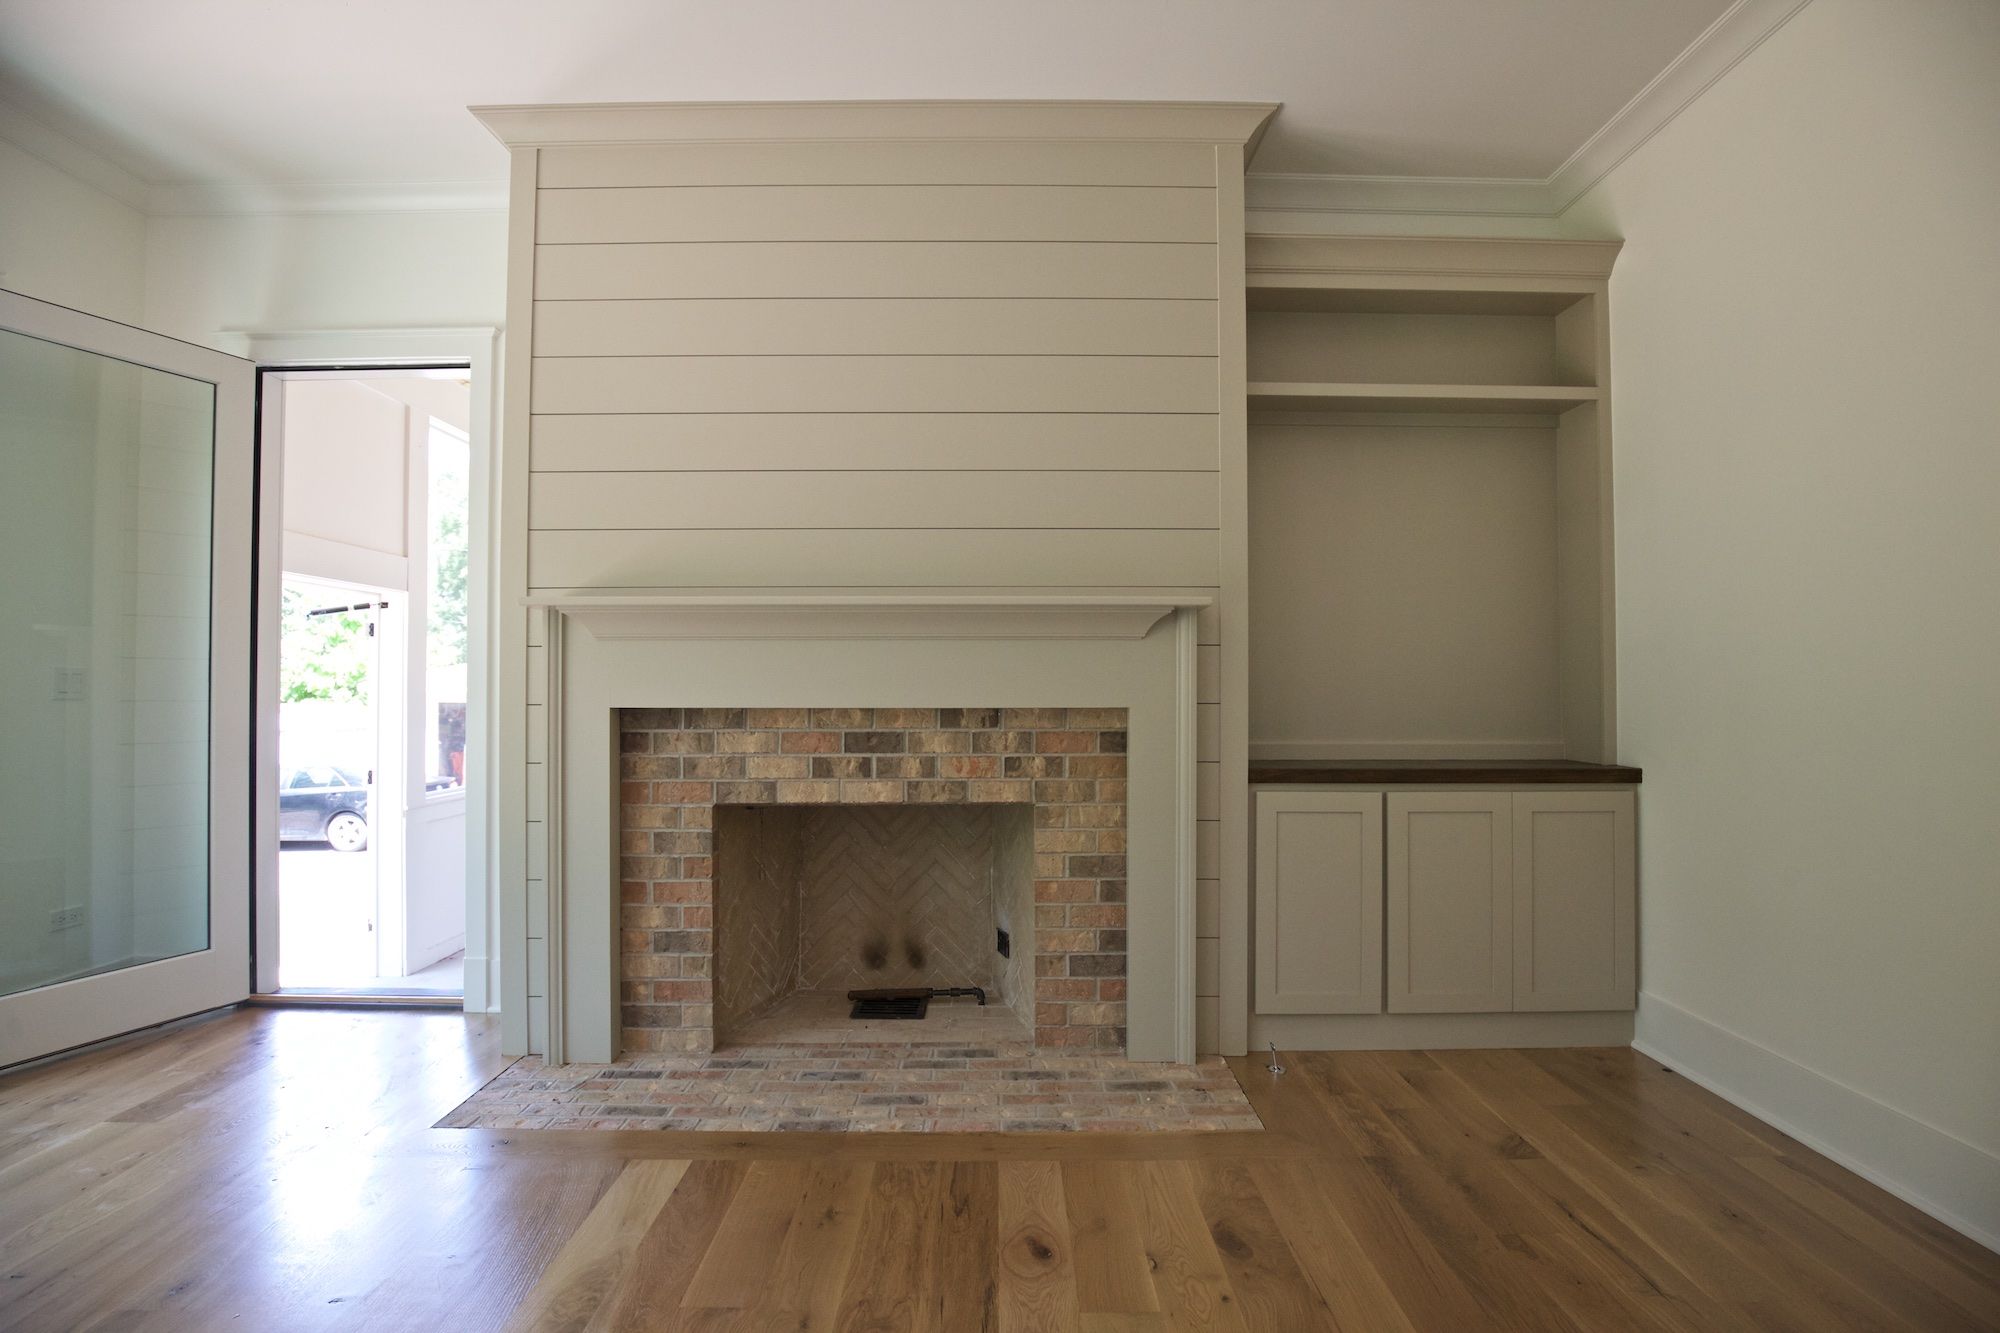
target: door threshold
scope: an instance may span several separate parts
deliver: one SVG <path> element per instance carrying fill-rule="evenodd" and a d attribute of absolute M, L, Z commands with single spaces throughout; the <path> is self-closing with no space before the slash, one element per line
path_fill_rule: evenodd
<path fill-rule="evenodd" d="M 250 995 L 244 1003 L 256 1006 L 281 1007 L 383 1007 L 463 1009 L 463 996 L 437 993 L 401 993 L 304 989 Z"/>

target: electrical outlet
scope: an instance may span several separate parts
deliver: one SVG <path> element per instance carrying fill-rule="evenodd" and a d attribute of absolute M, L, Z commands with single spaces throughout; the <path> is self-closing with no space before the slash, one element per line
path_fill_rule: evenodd
<path fill-rule="evenodd" d="M 75 667 L 57 667 L 53 669 L 52 696 L 53 701 L 84 701 L 87 697 L 87 677 L 85 668 Z"/>
<path fill-rule="evenodd" d="M 82 927 L 84 920 L 84 908 L 78 904 L 59 909 L 51 913 L 50 922 L 51 933 Z"/>

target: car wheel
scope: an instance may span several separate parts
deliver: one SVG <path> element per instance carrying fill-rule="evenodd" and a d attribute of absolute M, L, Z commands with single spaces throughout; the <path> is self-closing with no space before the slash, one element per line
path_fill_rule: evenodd
<path fill-rule="evenodd" d="M 368 841 L 368 827 L 364 819 L 349 810 L 337 813 L 329 820 L 326 831 L 327 840 L 335 850 L 343 852 L 357 852 L 366 848 Z"/>

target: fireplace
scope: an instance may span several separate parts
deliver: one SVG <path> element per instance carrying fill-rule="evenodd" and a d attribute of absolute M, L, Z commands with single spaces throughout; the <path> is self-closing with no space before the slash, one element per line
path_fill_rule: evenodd
<path fill-rule="evenodd" d="M 619 713 L 620 1045 L 628 1053 L 708 1051 L 751 1029 L 771 1041 L 771 1014 L 793 1000 L 807 1028 L 820 1029 L 849 988 L 983 987 L 993 1005 L 980 1031 L 1061 1048 L 1124 1052 L 1127 1038 L 1127 710 L 1121 707 L 959 708 L 628 708 Z M 926 1040 L 921 1022 L 903 1039 Z"/>
<path fill-rule="evenodd" d="M 1214 783 L 1196 761 L 1213 707 L 1198 712 L 1203 595 L 1169 590 L 1107 594 L 749 593 L 555 595 L 539 605 L 528 686 L 531 780 L 524 814 L 527 879 L 520 927 L 530 948 L 523 1007 L 551 1062 L 708 1052 L 759 1019 L 717 991 L 719 951 L 730 948 L 727 914 L 732 811 L 761 811 L 775 833 L 825 807 L 993 809 L 995 821 L 1027 819 L 1032 862 L 1027 903 L 1006 908 L 1012 964 L 1029 985 L 1001 986 L 1007 1015 L 1039 1050 L 1120 1051 L 1139 1061 L 1191 1061 L 1195 1052 L 1195 876 L 1215 876 Z M 1005 891 L 986 910 L 997 932 Z M 934 984 L 965 984 L 959 975 L 932 975 Z M 752 987 L 750 1009 L 774 1000 Z"/>

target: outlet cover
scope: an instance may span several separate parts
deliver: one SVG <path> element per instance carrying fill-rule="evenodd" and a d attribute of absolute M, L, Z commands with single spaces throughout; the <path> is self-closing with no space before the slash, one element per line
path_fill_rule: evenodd
<path fill-rule="evenodd" d="M 84 921 L 84 908 L 78 904 L 59 909 L 51 913 L 50 928 L 53 933 L 81 927 Z"/>

